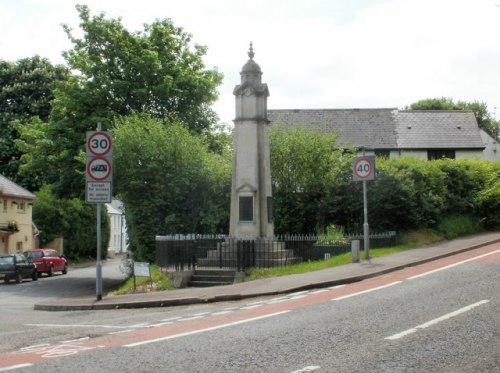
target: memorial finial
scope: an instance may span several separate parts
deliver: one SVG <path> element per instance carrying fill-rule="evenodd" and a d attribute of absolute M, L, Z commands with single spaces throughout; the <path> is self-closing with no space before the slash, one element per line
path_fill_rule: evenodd
<path fill-rule="evenodd" d="M 255 56 L 253 49 L 253 44 L 254 43 L 250 42 L 250 46 L 249 50 L 248 55 L 251 60 L 253 60 L 254 54 Z"/>

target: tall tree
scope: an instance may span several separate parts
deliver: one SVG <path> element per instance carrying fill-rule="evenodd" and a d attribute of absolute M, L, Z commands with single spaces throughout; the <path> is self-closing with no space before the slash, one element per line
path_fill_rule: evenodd
<path fill-rule="evenodd" d="M 195 233 L 220 233 L 226 231 L 228 226 L 230 193 L 231 159 L 230 153 L 226 151 L 222 155 L 213 153 L 200 136 L 194 136 L 185 128 L 177 123 L 165 123 L 148 115 L 144 114 L 118 118 L 113 129 L 114 141 L 115 187 L 121 198 L 125 202 L 131 248 L 138 258 L 152 260 L 154 251 L 154 234 Z"/>
<path fill-rule="evenodd" d="M 41 175 L 39 181 L 54 185 L 54 193 L 61 197 L 83 196 L 84 191 L 82 154 L 86 131 L 95 129 L 98 122 L 102 123 L 104 129 L 109 128 L 115 117 L 127 115 L 134 112 L 145 113 L 157 118 L 169 117 L 181 122 L 193 133 L 204 133 L 217 119 L 210 107 L 217 97 L 216 89 L 223 76 L 215 69 L 206 69 L 202 59 L 206 52 L 206 47 L 191 44 L 191 36 L 180 28 L 175 27 L 170 20 L 158 20 L 144 27 L 144 31 L 132 33 L 125 29 L 120 19 L 107 19 L 103 13 L 97 16 L 91 16 L 89 7 L 80 5 L 76 7 L 79 13 L 82 38 L 75 37 L 69 27 L 63 26 L 74 47 L 64 54 L 71 69 L 79 72 L 57 89 L 49 124 L 36 123 L 33 131 L 29 128 L 21 132 L 23 142 L 22 146 L 26 155 L 23 159 L 23 172 Z"/>
<path fill-rule="evenodd" d="M 444 97 L 440 98 L 433 98 L 420 100 L 409 105 L 406 109 L 415 110 L 470 110 L 474 112 L 479 127 L 482 129 L 494 138 L 498 138 L 499 134 L 499 123 L 495 119 L 492 114 L 488 112 L 486 103 L 477 101 L 470 102 L 464 101 L 459 101 L 455 102 L 453 99 Z"/>
<path fill-rule="evenodd" d="M 29 180 L 21 180 L 18 176 L 19 161 L 21 154 L 14 142 L 20 136 L 13 122 L 17 121 L 25 127 L 31 118 L 37 117 L 45 121 L 48 120 L 51 109 L 51 102 L 54 97 L 54 90 L 58 82 L 65 81 L 68 76 L 68 71 L 63 65 L 52 65 L 49 60 L 38 56 L 21 59 L 16 62 L 9 62 L 0 60 L 0 173 L 30 189 L 32 186 Z"/>
<path fill-rule="evenodd" d="M 345 181 L 345 176 L 343 171 L 352 158 L 337 146 L 338 134 L 325 134 L 315 130 L 300 128 L 291 128 L 278 123 L 273 125 L 270 132 L 271 162 L 275 219 L 275 228 L 277 233 L 323 233 L 329 221 L 329 216 L 335 196 L 334 190 L 335 180 L 339 186 Z"/>

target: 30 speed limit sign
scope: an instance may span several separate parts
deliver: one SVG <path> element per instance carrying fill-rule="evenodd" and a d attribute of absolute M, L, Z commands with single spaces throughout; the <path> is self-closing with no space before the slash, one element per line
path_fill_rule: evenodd
<path fill-rule="evenodd" d="M 112 149 L 112 139 L 111 135 L 107 132 L 103 131 L 87 131 L 87 142 L 86 146 L 87 152 L 87 157 L 104 157 L 102 156 L 110 157 Z"/>
<path fill-rule="evenodd" d="M 375 176 L 375 156 L 361 156 L 353 159 L 353 180 L 356 181 L 374 180 Z"/>

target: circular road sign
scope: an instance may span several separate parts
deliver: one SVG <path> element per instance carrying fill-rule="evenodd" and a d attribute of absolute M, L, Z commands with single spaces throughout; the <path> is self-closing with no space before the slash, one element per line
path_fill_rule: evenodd
<path fill-rule="evenodd" d="M 362 180 L 368 180 L 373 178 L 374 174 L 374 163 L 373 165 L 372 157 L 359 157 L 354 163 L 353 169 L 355 177 Z"/>
<path fill-rule="evenodd" d="M 112 167 L 110 162 L 108 159 L 104 158 L 95 157 L 90 159 L 87 164 L 87 173 L 91 179 L 98 181 L 107 181 L 111 174 Z"/>
<path fill-rule="evenodd" d="M 97 156 L 103 156 L 109 153 L 112 147 L 112 139 L 108 132 L 97 131 L 92 133 L 88 136 L 87 143 L 87 148 L 92 155 Z"/>

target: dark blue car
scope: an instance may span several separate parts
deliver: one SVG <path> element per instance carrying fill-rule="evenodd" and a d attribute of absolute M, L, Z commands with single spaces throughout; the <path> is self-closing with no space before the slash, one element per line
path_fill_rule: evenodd
<path fill-rule="evenodd" d="M 35 282 L 38 278 L 38 274 L 37 270 L 36 265 L 23 255 L 21 254 L 0 254 L 0 279 L 7 283 L 11 280 L 13 280 L 17 283 L 22 282 L 24 278 L 30 278 Z"/>

